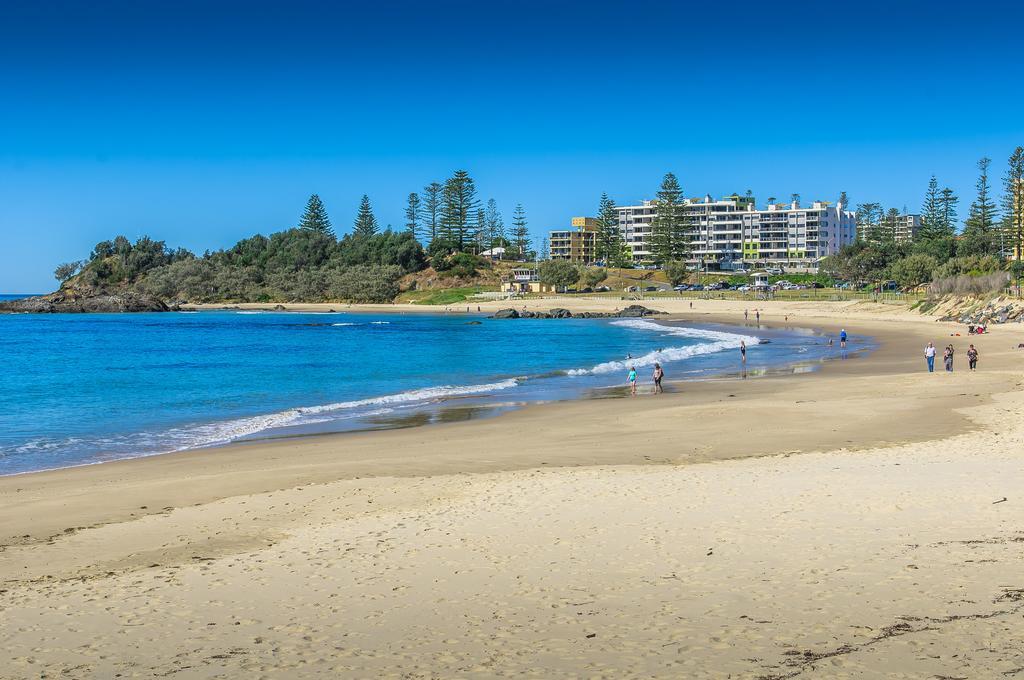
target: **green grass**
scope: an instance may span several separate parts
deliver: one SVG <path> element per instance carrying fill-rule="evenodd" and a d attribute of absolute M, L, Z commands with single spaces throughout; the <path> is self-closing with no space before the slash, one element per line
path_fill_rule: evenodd
<path fill-rule="evenodd" d="M 395 302 L 428 305 L 449 305 L 464 302 L 470 297 L 480 292 L 497 290 L 497 288 L 480 286 L 469 287 L 416 291 L 409 291 L 398 296 Z"/>

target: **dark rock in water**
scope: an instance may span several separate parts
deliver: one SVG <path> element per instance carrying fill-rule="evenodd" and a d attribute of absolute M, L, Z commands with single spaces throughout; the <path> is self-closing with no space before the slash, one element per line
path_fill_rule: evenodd
<path fill-rule="evenodd" d="M 165 312 L 171 309 L 161 300 L 133 292 L 101 293 L 81 295 L 68 291 L 58 291 L 47 295 L 27 298 L 0 303 L 0 312 L 19 313 L 80 313 Z"/>
<path fill-rule="evenodd" d="M 640 305 L 631 305 L 618 312 L 617 316 L 622 317 L 642 317 L 659 314 L 667 314 L 664 312 L 650 309 Z"/>
<path fill-rule="evenodd" d="M 570 318 L 574 315 L 567 309 L 563 308 L 555 308 L 551 309 L 549 313 L 551 318 Z"/>
<path fill-rule="evenodd" d="M 535 318 L 539 315 L 529 310 L 525 310 L 519 314 L 519 318 Z"/>
<path fill-rule="evenodd" d="M 771 340 L 767 339 L 761 339 L 758 344 L 770 344 L 771 342 Z"/>
<path fill-rule="evenodd" d="M 516 310 L 511 308 L 499 310 L 494 314 L 492 318 L 499 319 L 512 319 L 519 318 L 519 314 Z"/>
<path fill-rule="evenodd" d="M 480 325 L 483 323 L 480 321 L 470 321 L 465 324 L 466 325 Z"/>

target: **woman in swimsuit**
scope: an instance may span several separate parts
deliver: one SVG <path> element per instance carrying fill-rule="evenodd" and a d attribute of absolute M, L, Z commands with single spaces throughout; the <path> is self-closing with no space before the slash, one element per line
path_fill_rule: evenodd
<path fill-rule="evenodd" d="M 659 363 L 656 363 L 654 369 L 653 373 L 653 377 L 655 388 L 654 390 L 655 394 L 660 393 L 664 391 L 662 387 L 662 380 L 664 376 L 664 372 L 662 368 Z"/>

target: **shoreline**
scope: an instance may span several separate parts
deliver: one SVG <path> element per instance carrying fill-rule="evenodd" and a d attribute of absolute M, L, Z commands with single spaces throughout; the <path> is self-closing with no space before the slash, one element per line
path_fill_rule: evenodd
<path fill-rule="evenodd" d="M 410 388 L 409 393 L 449 389 L 453 393 L 422 402 L 409 402 L 407 409 L 391 414 L 355 416 L 319 423 L 273 426 L 231 441 L 206 442 L 186 447 L 132 452 L 48 467 L 0 474 L 0 478 L 29 475 L 132 460 L 199 451 L 219 451 L 230 447 L 257 445 L 268 442 L 298 440 L 448 424 L 483 418 L 500 417 L 524 408 L 598 399 L 629 397 L 628 390 L 617 380 L 611 385 L 560 385 L 545 391 L 537 380 L 554 377 L 563 379 L 577 373 L 590 373 L 585 369 L 574 368 L 528 375 L 521 372 L 477 377 L 480 381 L 466 384 Z M 762 335 L 762 345 L 774 342 L 806 342 L 816 346 L 811 356 L 774 356 L 750 369 L 736 361 L 734 366 L 718 366 L 677 373 L 687 378 L 671 377 L 666 381 L 667 392 L 709 381 L 760 379 L 820 370 L 826 362 L 840 359 L 838 345 L 832 355 L 819 340 L 824 337 L 819 329 L 773 329 L 768 326 L 723 319 L 719 321 L 687 319 L 679 315 L 659 315 L 634 320 L 669 329 L 681 327 L 737 335 Z M 281 407 L 278 411 L 240 414 L 200 423 L 206 425 L 267 417 L 319 408 L 321 403 Z M 493 384 L 514 380 L 532 386 L 526 393 L 507 395 L 503 392 L 492 393 L 481 389 Z M 402 397 L 406 392 L 351 396 L 350 400 L 370 402 Z M 875 349 L 868 339 L 860 338 L 861 344 L 848 350 L 850 359 Z M 725 349 L 710 354 L 719 359 L 732 355 L 733 350 Z M 493 320 L 500 327 L 518 320 Z M 646 392 L 647 379 L 640 379 L 641 394 Z M 303 314 L 308 312 L 295 310 L 287 313 Z M 681 368 L 697 364 L 685 363 L 677 366 Z M 760 331 L 768 331 L 769 340 Z M 395 314 L 387 309 L 381 314 Z M 699 362 L 701 357 L 688 357 Z"/>
<path fill-rule="evenodd" d="M 758 411 L 759 402 L 776 396 L 809 394 L 814 398 L 793 400 L 796 404 L 843 400 L 819 394 L 844 390 L 830 385 L 835 381 L 850 382 L 851 394 L 869 391 L 872 378 L 892 373 L 903 376 L 915 364 L 905 350 L 909 335 L 922 348 L 928 333 L 917 323 L 895 335 L 883 320 L 873 316 L 846 324 L 851 334 L 873 337 L 878 343 L 867 359 L 825 361 L 812 375 L 799 373 L 744 379 L 674 381 L 673 387 L 688 386 L 654 397 L 642 393 L 637 398 L 581 399 L 523 404 L 496 417 L 419 427 L 330 433 L 236 442 L 215 446 L 0 477 L 0 501 L 23 501 L 52 486 L 79 497 L 82 484 L 87 490 L 106 487 L 132 478 L 139 497 L 155 493 L 160 500 L 135 503 L 135 493 L 119 502 L 79 508 L 80 525 L 93 526 L 147 515 L 137 510 L 207 503 L 233 495 L 286 488 L 290 485 L 372 476 L 419 476 L 435 469 L 430 458 L 440 459 L 440 472 L 496 472 L 542 466 L 628 464 L 656 461 L 686 463 L 808 450 L 797 430 L 778 437 L 766 436 L 749 443 L 747 433 L 719 432 L 717 423 L 727 411 L 711 405 L 726 403 L 753 423 L 767 428 L 773 419 Z M 694 445 L 685 462 L 628 451 L 596 454 L 554 452 L 521 456 L 450 456 L 444 448 L 473 450 L 475 441 L 499 437 L 511 429 L 534 428 L 541 432 L 556 430 L 563 420 L 584 419 L 600 430 L 615 422 L 644 439 L 631 421 L 650 422 L 650 406 L 688 420 L 699 438 L 717 443 Z M 946 405 L 938 405 L 948 416 L 924 428 L 915 419 L 883 418 L 892 430 L 892 437 L 854 435 L 874 414 L 843 422 L 816 437 L 814 450 L 871 446 L 890 441 L 920 441 L 959 432 L 969 423 Z M 8 519 L 13 513 L 0 511 L 0 545 L 47 540 L 66 528 L 60 519 L 39 522 L 26 531 L 19 521 Z M 693 312 L 675 310 L 655 320 L 737 325 L 736 319 L 716 305 Z M 789 327 L 834 334 L 840 327 L 827 317 L 806 315 L 787 323 Z M 190 489 L 173 488 L 174 479 L 187 480 L 196 477 L 212 480 Z M 523 445 L 548 449 L 536 436 L 525 438 Z M 282 466 L 280 477 L 266 478 L 267 465 Z M 980 393 L 968 398 L 968 405 L 983 403 L 988 397 Z M 697 424 L 704 412 L 710 412 L 712 426 Z M 392 452 L 410 449 L 424 453 L 398 457 Z M 787 324 L 763 319 L 761 326 L 776 327 Z M 745 441 L 743 453 L 729 452 Z M 285 463 L 294 456 L 304 463 Z M 334 451 L 345 451 L 340 459 Z"/>

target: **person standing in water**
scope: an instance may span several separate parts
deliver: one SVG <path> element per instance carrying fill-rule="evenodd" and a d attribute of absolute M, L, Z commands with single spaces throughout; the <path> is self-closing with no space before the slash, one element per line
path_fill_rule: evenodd
<path fill-rule="evenodd" d="M 936 353 L 936 349 L 933 342 L 929 342 L 925 349 L 924 353 L 926 360 L 929 372 L 934 372 L 934 365 Z"/>
<path fill-rule="evenodd" d="M 747 347 L 746 349 L 745 341 L 741 340 L 740 348 L 741 358 L 741 363 L 746 364 Z"/>
<path fill-rule="evenodd" d="M 653 374 L 654 386 L 654 394 L 663 393 L 662 380 L 664 376 L 664 372 L 660 364 L 661 363 L 655 363 Z"/>
<path fill-rule="evenodd" d="M 845 329 L 841 329 L 840 336 L 840 344 L 841 348 L 846 348 L 847 342 L 847 333 Z"/>
<path fill-rule="evenodd" d="M 750 310 L 746 309 L 744 311 L 744 320 L 747 321 L 748 321 L 749 317 L 749 311 Z"/>
<path fill-rule="evenodd" d="M 969 370 L 973 372 L 977 370 L 976 369 L 978 358 L 978 351 L 972 343 L 967 351 L 967 355 L 969 362 Z"/>
<path fill-rule="evenodd" d="M 756 321 L 759 325 L 760 317 L 760 312 L 758 308 L 755 312 Z"/>
<path fill-rule="evenodd" d="M 628 380 L 630 384 L 631 395 L 636 395 L 636 387 L 637 375 L 635 367 L 631 367 L 628 376 Z"/>

